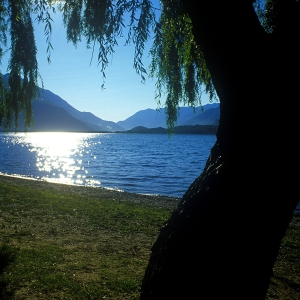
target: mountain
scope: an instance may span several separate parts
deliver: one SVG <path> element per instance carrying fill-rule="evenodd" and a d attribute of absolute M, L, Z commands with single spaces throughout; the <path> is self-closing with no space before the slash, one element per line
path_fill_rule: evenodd
<path fill-rule="evenodd" d="M 120 121 L 116 123 L 127 130 L 140 126 L 148 128 L 152 128 L 161 127 L 165 128 L 166 127 L 166 123 L 165 118 L 164 109 L 158 111 L 154 109 L 147 109 L 139 111 L 130 117 L 123 121 Z"/>
<path fill-rule="evenodd" d="M 80 121 L 81 121 L 89 127 L 91 131 L 107 131 L 111 132 L 116 131 L 124 131 L 124 128 L 117 124 L 111 121 L 107 121 L 100 118 L 96 116 L 89 112 L 82 112 L 78 110 L 73 107 L 60 97 L 48 90 L 44 89 L 44 90 L 40 89 L 40 95 L 37 100 L 42 102 L 51 104 L 55 106 L 60 107 L 67 111 L 70 115 Z"/>
<path fill-rule="evenodd" d="M 104 132 L 122 131 L 126 130 L 112 121 L 105 121 L 89 112 L 80 112 L 69 104 L 59 96 L 48 90 L 39 88 L 39 91 L 35 100 L 32 102 L 34 119 L 34 126 L 27 131 L 65 131 L 88 132 Z M 23 117 L 21 114 L 18 131 L 24 131 L 23 121 Z M 8 81 L 9 74 L 3 75 L 4 83 Z"/>
<path fill-rule="evenodd" d="M 194 112 L 194 109 L 190 107 L 180 107 L 179 115 L 176 126 L 195 125 L 211 125 L 218 126 L 220 116 L 219 103 L 214 103 L 210 104 L 203 105 L 203 111 L 201 107 L 196 108 L 196 112 Z M 165 109 L 163 108 L 158 111 L 154 109 L 141 110 L 125 120 L 117 122 L 117 124 L 126 129 L 129 130 L 140 126 L 148 128 L 155 128 L 159 127 L 166 128 L 166 120 Z"/>
<path fill-rule="evenodd" d="M 87 125 L 83 122 L 75 118 L 69 114 L 66 110 L 61 107 L 53 105 L 49 103 L 41 101 L 33 101 L 34 126 L 26 130 L 31 131 L 59 131 L 82 132 L 89 132 L 93 129 Z M 24 129 L 22 117 L 21 116 L 19 130 L 23 131 Z"/>
<path fill-rule="evenodd" d="M 212 125 L 219 126 L 220 112 L 219 106 L 217 107 L 206 107 L 206 108 L 202 114 L 199 110 L 199 112 L 198 114 L 186 121 L 181 123 L 181 126 L 190 125 Z"/>
<path fill-rule="evenodd" d="M 74 108 L 59 96 L 48 90 L 39 88 L 39 92 L 37 98 L 33 101 L 34 127 L 27 130 L 30 131 L 65 131 L 88 132 L 119 132 L 129 130 L 141 126 L 147 128 L 166 128 L 166 117 L 164 108 L 159 110 L 151 109 L 141 110 L 125 120 L 117 122 L 107 121 L 97 117 L 89 112 L 82 112 Z M 203 105 L 203 108 L 199 107 L 195 110 L 190 107 L 180 107 L 179 115 L 176 126 L 203 125 L 211 125 L 218 126 L 220 116 L 219 103 Z M 22 114 L 20 119 L 18 131 L 24 131 Z M 2 76 L 7 84 L 9 74 Z"/>

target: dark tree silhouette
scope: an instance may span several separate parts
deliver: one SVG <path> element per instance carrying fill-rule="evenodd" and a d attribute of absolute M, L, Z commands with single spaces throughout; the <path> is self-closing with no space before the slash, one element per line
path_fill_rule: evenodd
<path fill-rule="evenodd" d="M 265 299 L 274 264 L 279 250 L 280 244 L 299 198 L 297 183 L 298 177 L 295 173 L 299 166 L 297 157 L 298 147 L 293 141 L 298 132 L 297 123 L 298 113 L 291 104 L 289 109 L 283 107 L 282 103 L 289 103 L 298 98 L 297 84 L 299 77 L 296 71 L 299 67 L 299 1 L 275 1 L 278 6 L 274 18 L 281 19 L 267 26 L 271 33 L 267 33 L 261 25 L 267 16 L 261 15 L 261 23 L 253 7 L 253 1 L 215 1 L 186 1 L 182 2 L 183 9 L 192 19 L 194 39 L 201 47 L 216 90 L 220 100 L 221 114 L 217 140 L 202 174 L 190 187 L 167 223 L 161 230 L 160 234 L 152 250 L 151 258 L 143 281 L 141 299 Z"/>

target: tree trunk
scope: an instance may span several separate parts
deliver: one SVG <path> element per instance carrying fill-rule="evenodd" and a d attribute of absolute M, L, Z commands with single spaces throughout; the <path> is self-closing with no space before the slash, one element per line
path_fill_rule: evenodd
<path fill-rule="evenodd" d="M 293 143 L 297 129 L 297 110 L 292 107 L 287 111 L 281 108 L 281 103 L 287 102 L 298 97 L 297 86 L 298 76 L 292 77 L 299 68 L 298 47 L 291 36 L 287 35 L 283 37 L 267 35 L 262 29 L 254 12 L 251 1 L 199 1 L 196 8 L 191 0 L 186 2 L 186 10 L 193 21 L 195 38 L 202 48 L 220 100 L 221 117 L 216 143 L 212 149 L 204 171 L 188 190 L 166 224 L 162 229 L 154 246 L 142 285 L 141 300 L 178 299 L 265 299 L 274 264 L 279 250 L 280 244 L 299 200 L 299 193 L 297 187 L 297 176 L 293 170 L 298 170 L 299 164 L 298 158 L 299 146 Z"/>

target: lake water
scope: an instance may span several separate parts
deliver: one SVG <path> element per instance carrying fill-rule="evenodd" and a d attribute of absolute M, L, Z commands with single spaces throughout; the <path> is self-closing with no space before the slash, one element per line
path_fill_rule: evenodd
<path fill-rule="evenodd" d="M 128 134 L 106 133 L 50 133 L 34 133 L 0 134 L 0 173 L 9 175 L 22 176 L 54 182 L 90 186 L 98 186 L 136 193 L 145 194 L 154 194 L 181 197 L 190 185 L 200 174 L 204 167 L 210 151 L 216 140 L 215 135 L 174 135 L 170 138 L 163 134 Z"/>

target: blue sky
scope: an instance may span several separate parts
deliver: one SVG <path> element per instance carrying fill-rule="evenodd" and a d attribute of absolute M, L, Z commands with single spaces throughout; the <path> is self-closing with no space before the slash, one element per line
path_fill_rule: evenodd
<path fill-rule="evenodd" d="M 44 88 L 56 94 L 78 110 L 91 112 L 102 119 L 115 122 L 124 120 L 131 116 L 138 111 L 150 108 L 155 109 L 157 105 L 155 98 L 155 81 L 148 77 L 145 83 L 141 83 L 141 79 L 134 69 L 133 64 L 134 46 L 124 46 L 125 40 L 120 40 L 111 59 L 110 65 L 106 69 L 105 89 L 101 90 L 102 80 L 102 76 L 100 69 L 97 65 L 97 49 L 95 46 L 95 51 L 94 58 L 91 64 L 92 53 L 92 49 L 87 49 L 84 41 L 79 44 L 76 49 L 72 43 L 67 43 L 65 30 L 63 26 L 61 17 L 57 14 L 53 16 L 51 44 L 54 48 L 51 53 L 51 64 L 48 64 L 46 50 L 46 38 L 44 34 L 44 25 L 42 24 L 35 26 L 35 30 L 36 43 L 38 50 L 38 56 L 39 70 L 44 83 Z M 151 40 L 144 54 L 144 65 L 148 68 L 150 61 L 148 54 L 151 44 Z M 7 66 L 5 63 L 8 57 L 4 57 L 0 66 L 1 72 L 5 75 Z M 202 104 L 208 103 L 208 96 L 202 95 Z M 161 99 L 163 104 L 164 99 Z"/>

